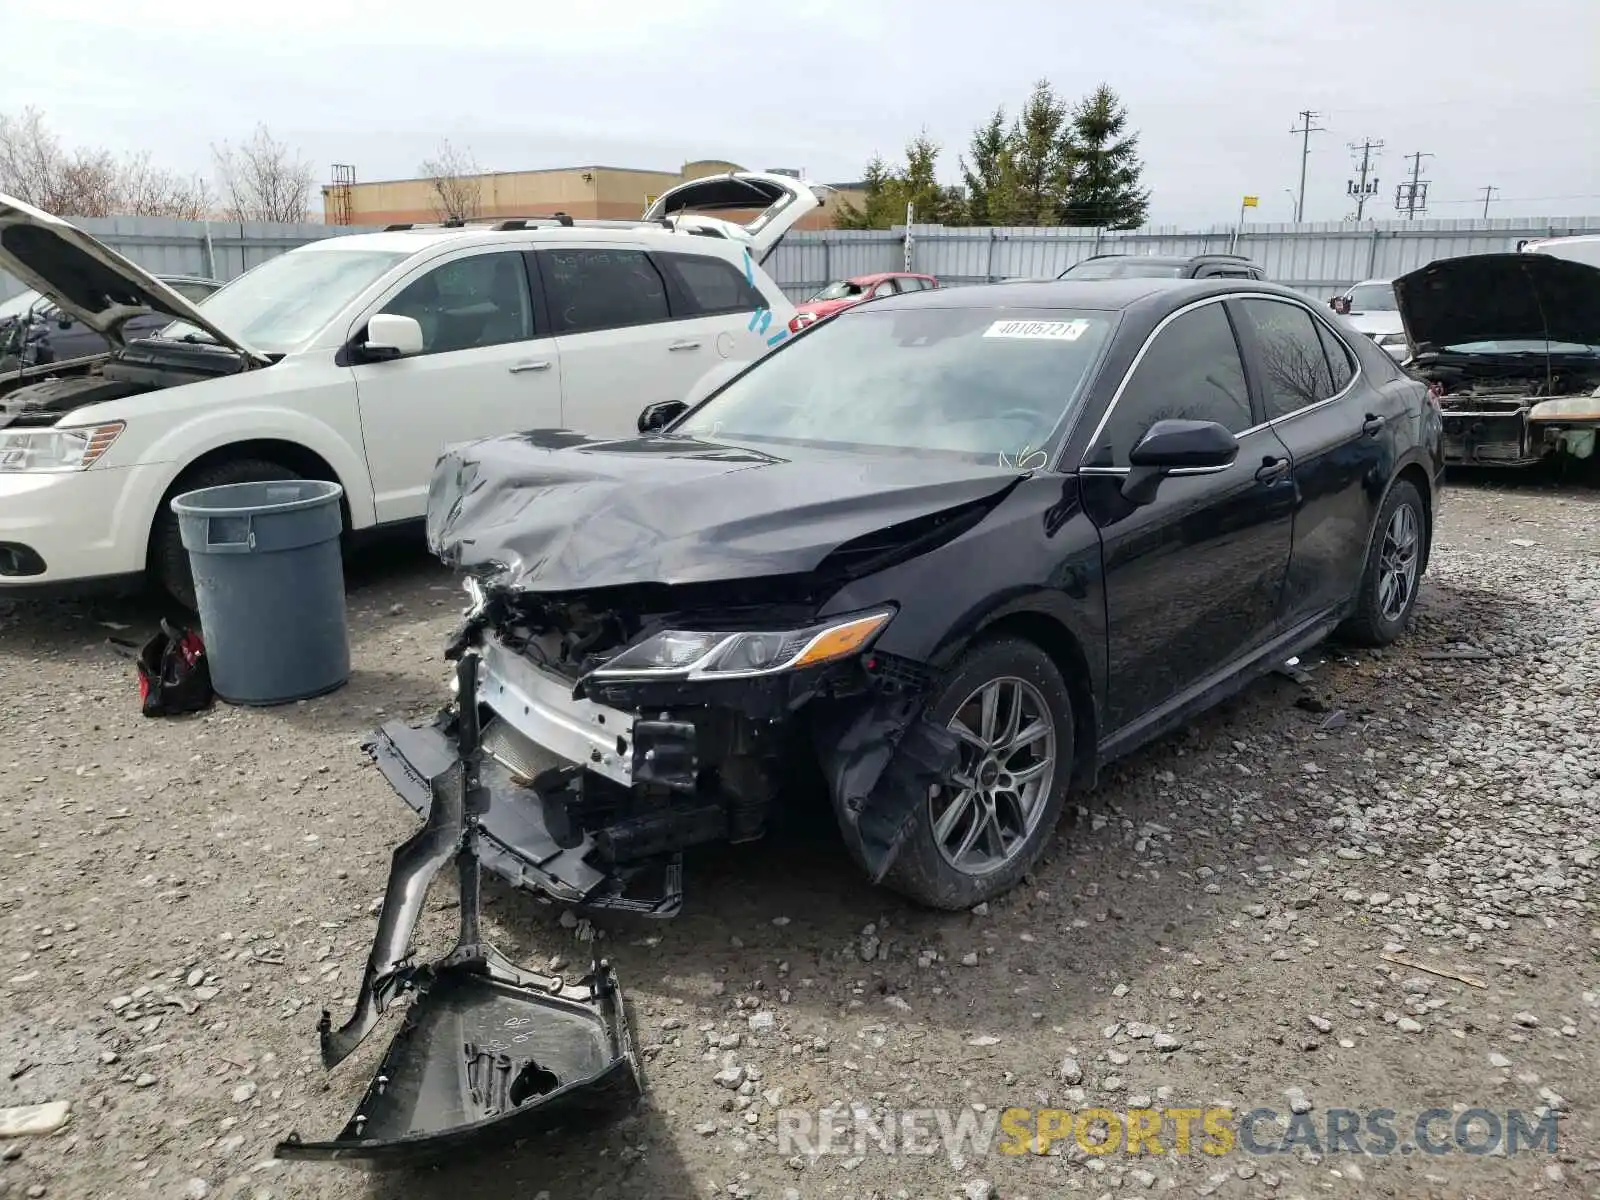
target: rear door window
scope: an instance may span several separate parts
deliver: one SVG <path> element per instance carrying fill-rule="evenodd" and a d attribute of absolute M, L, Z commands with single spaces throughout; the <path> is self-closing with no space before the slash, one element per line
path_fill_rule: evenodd
<path fill-rule="evenodd" d="M 1254 327 L 1266 383 L 1265 408 L 1268 419 L 1279 418 L 1331 397 L 1336 391 L 1328 359 L 1314 319 L 1306 309 L 1290 302 L 1262 299 L 1245 299 L 1239 304 Z"/>
<path fill-rule="evenodd" d="M 669 320 L 671 315 L 665 281 L 645 251 L 625 248 L 538 250 L 540 270 L 554 328 L 556 334 L 572 334 L 633 326 Z"/>
<path fill-rule="evenodd" d="M 677 253 L 655 254 L 654 259 L 676 286 L 677 296 L 673 315 L 684 319 L 733 313 L 746 313 L 768 306 L 768 302 L 733 265 L 718 257 Z"/>

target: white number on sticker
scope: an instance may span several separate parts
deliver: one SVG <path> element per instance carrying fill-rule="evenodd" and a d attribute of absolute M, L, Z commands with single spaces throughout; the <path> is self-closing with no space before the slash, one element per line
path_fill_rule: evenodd
<path fill-rule="evenodd" d="M 1079 319 L 1068 321 L 1048 321 L 1006 320 L 993 322 L 983 336 L 988 338 L 1035 339 L 1076 341 L 1087 331 L 1090 322 Z"/>

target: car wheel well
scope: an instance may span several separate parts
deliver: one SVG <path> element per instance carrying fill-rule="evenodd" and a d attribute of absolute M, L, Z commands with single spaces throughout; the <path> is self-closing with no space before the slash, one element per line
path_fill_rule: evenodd
<path fill-rule="evenodd" d="M 1076 789 L 1092 786 L 1098 766 L 1096 750 L 1098 742 L 1095 699 L 1092 690 L 1087 660 L 1077 639 L 1063 624 L 1046 614 L 1034 612 L 1013 612 L 982 626 L 978 636 L 985 640 L 1008 636 L 1018 637 L 1037 646 L 1047 654 L 1059 669 L 1071 695 L 1074 717 L 1074 761 L 1072 771 L 1072 786 Z"/>
<path fill-rule="evenodd" d="M 317 453 L 296 442 L 276 439 L 253 439 L 218 447 L 194 459 L 178 474 L 163 501 L 163 505 L 182 490 L 186 479 L 207 468 L 231 461 L 258 460 L 281 464 L 302 478 L 324 480 L 344 485 L 334 468 Z M 352 525 L 347 493 L 340 498 L 340 505 L 346 528 Z"/>
<path fill-rule="evenodd" d="M 1427 474 L 1420 464 L 1412 463 L 1402 469 L 1396 477 L 1396 482 L 1403 480 L 1412 483 L 1421 498 L 1424 510 L 1424 541 L 1420 566 L 1421 571 L 1426 571 L 1429 561 L 1434 530 L 1433 501 L 1433 489 Z"/>

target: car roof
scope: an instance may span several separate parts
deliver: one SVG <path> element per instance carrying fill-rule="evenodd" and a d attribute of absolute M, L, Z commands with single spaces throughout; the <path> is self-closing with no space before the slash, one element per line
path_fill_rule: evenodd
<path fill-rule="evenodd" d="M 1279 295 L 1309 305 L 1308 297 L 1287 287 L 1260 280 L 1218 278 L 1180 279 L 1139 277 L 1107 280 L 1033 280 L 943 288 L 876 299 L 858 310 L 876 312 L 906 308 L 981 309 L 1069 309 L 1119 311 L 1145 304 L 1174 309 L 1195 300 L 1218 295 L 1242 293 Z"/>
<path fill-rule="evenodd" d="M 436 226 L 341 235 L 319 239 L 296 248 L 296 253 L 336 250 L 365 250 L 414 254 L 426 250 L 457 245 L 527 244 L 529 240 L 558 242 L 589 241 L 636 243 L 667 239 L 684 250 L 726 254 L 729 248 L 742 249 L 743 243 L 729 239 L 694 234 L 642 223 L 638 225 L 605 226 L 576 223 L 569 226 L 553 224 L 506 230 L 486 226 L 453 228 Z"/>
<path fill-rule="evenodd" d="M 1110 252 L 1090 256 L 1083 262 L 1115 258 L 1131 258 L 1152 263 L 1176 265 L 1208 261 L 1254 263 L 1245 256 L 1218 252 L 1209 252 L 1190 255 L 1172 254 L 1135 254 L 1131 252 Z"/>

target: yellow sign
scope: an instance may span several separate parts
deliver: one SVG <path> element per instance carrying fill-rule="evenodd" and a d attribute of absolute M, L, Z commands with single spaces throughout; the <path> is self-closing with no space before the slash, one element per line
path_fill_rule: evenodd
<path fill-rule="evenodd" d="M 1259 198 L 1253 195 L 1245 195 L 1242 200 L 1242 207 L 1257 207 Z"/>

